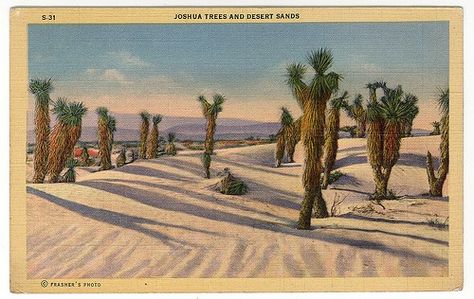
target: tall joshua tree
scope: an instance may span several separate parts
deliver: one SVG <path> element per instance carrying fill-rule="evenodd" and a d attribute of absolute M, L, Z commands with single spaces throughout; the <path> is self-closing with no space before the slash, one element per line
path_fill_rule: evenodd
<path fill-rule="evenodd" d="M 360 138 L 366 137 L 365 136 L 366 132 L 367 110 L 364 108 L 363 103 L 363 99 L 361 94 L 358 94 L 354 99 L 351 105 L 346 105 L 348 106 L 344 107 L 348 116 L 356 121 L 356 136 Z"/>
<path fill-rule="evenodd" d="M 286 148 L 287 156 L 291 163 L 292 156 L 290 159 L 290 154 L 294 154 L 294 148 L 295 144 L 291 140 L 295 138 L 296 130 L 295 123 L 294 125 L 294 120 L 289 110 L 285 107 L 281 107 L 282 113 L 280 119 L 281 127 L 277 135 L 277 142 L 276 146 L 275 157 L 276 161 L 275 166 L 278 167 L 280 166 L 284 156 L 285 150 Z"/>
<path fill-rule="evenodd" d="M 31 79 L 29 85 L 29 90 L 35 97 L 35 141 L 34 164 L 34 172 L 33 183 L 43 183 L 47 172 L 47 163 L 49 148 L 50 120 L 49 110 L 50 94 L 53 89 L 51 79 L 42 80 L 40 79 Z"/>
<path fill-rule="evenodd" d="M 109 128 L 108 124 L 109 120 L 109 110 L 105 107 L 99 107 L 95 110 L 98 116 L 98 141 L 100 157 L 100 170 L 107 170 L 112 168 L 111 157 L 111 149 L 109 145 Z"/>
<path fill-rule="evenodd" d="M 327 114 L 326 123 L 325 133 L 324 150 L 324 172 L 322 184 L 322 188 L 326 189 L 329 184 L 329 179 L 332 168 L 333 169 L 336 159 L 337 152 L 338 146 L 339 130 L 340 126 L 340 110 L 348 105 L 347 101 L 348 93 L 346 90 L 340 97 L 333 98 L 330 103 L 330 107 Z"/>
<path fill-rule="evenodd" d="M 81 136 L 82 126 L 82 119 L 87 111 L 87 109 L 82 102 L 68 102 L 65 98 L 60 98 L 54 103 L 53 112 L 56 116 L 57 121 L 50 135 L 50 149 L 48 157 L 47 170 L 50 182 L 54 183 L 58 182 L 60 173 L 64 169 L 66 160 L 71 157 L 75 145 Z"/>
<path fill-rule="evenodd" d="M 301 121 L 301 138 L 304 146 L 305 156 L 305 163 L 303 176 L 304 198 L 302 202 L 298 224 L 298 229 L 310 229 L 313 204 L 315 209 L 314 216 L 320 218 L 328 217 L 328 213 L 326 205 L 321 192 L 320 178 L 322 171 L 322 165 L 321 160 L 323 152 L 325 117 L 326 104 L 333 92 L 337 90 L 341 76 L 338 74 L 329 71 L 333 63 L 333 57 L 331 51 L 327 49 L 320 49 L 309 53 L 307 60 L 315 72 L 314 76 L 308 85 L 304 80 L 304 76 L 306 72 L 306 67 L 302 64 L 293 64 L 287 67 L 287 83 L 297 101 L 303 108 L 303 113 Z"/>
<path fill-rule="evenodd" d="M 448 88 L 439 90 L 438 101 L 439 107 L 441 111 L 442 116 L 441 120 L 441 124 L 440 163 L 438 169 L 435 174 L 433 165 L 432 156 L 428 150 L 427 155 L 427 171 L 428 179 L 430 190 L 430 195 L 435 196 L 442 196 L 442 189 L 448 173 L 449 169 L 449 89 Z"/>
<path fill-rule="evenodd" d="M 147 111 L 143 111 L 138 114 L 141 118 L 140 134 L 139 149 L 139 158 L 144 159 L 146 159 L 147 146 L 147 142 L 149 127 L 150 115 Z"/>
<path fill-rule="evenodd" d="M 153 159 L 157 157 L 158 151 L 158 144 L 159 134 L 158 125 L 161 121 L 163 117 L 159 114 L 157 114 L 152 116 L 152 128 L 150 136 L 147 147 L 147 158 L 149 159 Z"/>
<path fill-rule="evenodd" d="M 219 94 L 215 94 L 213 98 L 213 104 L 209 103 L 203 95 L 199 96 L 198 99 L 201 105 L 203 115 L 206 119 L 207 125 L 206 131 L 205 148 L 202 158 L 203 168 L 204 166 L 205 174 L 206 178 L 210 178 L 210 174 L 211 156 L 213 154 L 214 142 L 214 137 L 216 126 L 216 122 L 218 114 L 222 111 L 225 100 L 224 96 Z"/>
<path fill-rule="evenodd" d="M 376 187 L 373 198 L 380 199 L 387 197 L 387 187 L 391 172 L 393 167 L 399 159 L 399 154 L 401 139 L 403 135 L 403 126 L 412 116 L 415 101 L 412 100 L 413 95 L 404 93 L 402 87 L 398 86 L 394 89 L 388 88 L 384 82 L 378 82 L 367 85 L 370 91 L 370 102 L 368 108 L 368 133 L 367 144 L 369 161 L 374 173 L 374 179 Z M 377 87 L 383 89 L 384 95 L 379 99 L 377 99 L 376 92 Z"/>

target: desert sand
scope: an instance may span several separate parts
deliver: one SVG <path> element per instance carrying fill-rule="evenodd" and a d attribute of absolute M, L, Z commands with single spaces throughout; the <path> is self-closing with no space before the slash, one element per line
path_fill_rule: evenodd
<path fill-rule="evenodd" d="M 424 195 L 428 190 L 425 168 L 425 157 L 427 149 L 438 155 L 439 136 L 403 138 L 400 160 L 393 170 L 389 185 L 402 199 L 382 202 L 385 208 L 369 201 L 368 197 L 374 188 L 371 169 L 367 162 L 365 139 L 340 139 L 336 169 L 346 174 L 323 193 L 330 209 L 334 198 L 345 199 L 335 210 L 336 216 L 325 219 L 312 219 L 313 230 L 303 231 L 295 229 L 303 192 L 301 185 L 302 159 L 301 147 L 297 148 L 296 163 L 273 168 L 274 144 L 217 150 L 212 163 L 212 179 L 206 181 L 201 165 L 199 151 L 180 151 L 177 156 L 138 161 L 120 168 L 101 172 L 79 171 L 78 182 L 71 184 L 27 184 L 27 278 L 116 278 L 161 277 L 323 277 L 346 276 L 446 276 L 448 272 L 448 230 L 437 226 L 432 222 L 445 222 L 448 216 L 448 198 L 430 198 Z M 218 193 L 211 188 L 218 180 L 216 173 L 228 166 L 232 173 L 246 182 L 250 192 L 243 196 L 231 196 Z"/>

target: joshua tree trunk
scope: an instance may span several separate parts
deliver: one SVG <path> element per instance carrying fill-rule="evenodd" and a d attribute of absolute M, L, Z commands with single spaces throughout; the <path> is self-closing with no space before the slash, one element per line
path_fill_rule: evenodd
<path fill-rule="evenodd" d="M 35 135 L 35 141 L 34 164 L 34 174 L 33 183 L 43 183 L 47 172 L 47 167 L 49 147 L 50 122 L 49 109 L 49 105 L 42 105 L 38 103 L 36 105 L 35 124 L 36 122 Z"/>
<path fill-rule="evenodd" d="M 321 193 L 320 177 L 322 170 L 321 160 L 323 148 L 324 136 L 324 127 L 326 103 L 330 96 L 328 93 L 317 100 L 308 100 L 305 104 L 302 121 L 302 138 L 305 150 L 305 166 L 303 175 L 304 197 L 298 223 L 298 229 L 310 229 L 311 213 L 314 205 L 314 213 L 315 217 L 320 218 L 328 217 L 327 207 Z"/>
<path fill-rule="evenodd" d="M 100 170 L 107 170 L 112 168 L 111 159 L 111 151 L 108 138 L 108 130 L 106 120 L 104 117 L 99 117 L 98 126 L 99 143 L 100 161 Z"/>
<path fill-rule="evenodd" d="M 340 117 L 338 109 L 331 109 L 328 115 L 326 127 L 325 139 L 324 146 L 324 153 L 325 157 L 324 162 L 324 173 L 323 177 L 322 188 L 325 189 L 328 187 L 330 174 L 334 166 L 336 160 L 338 145 L 338 134 L 340 123 Z"/>
<path fill-rule="evenodd" d="M 357 137 L 360 138 L 361 138 L 365 137 L 366 131 L 366 124 L 365 120 L 358 120 L 360 121 L 356 121 L 357 127 Z"/>
<path fill-rule="evenodd" d="M 139 154 L 139 158 L 144 159 L 146 159 L 147 147 L 147 142 L 149 126 L 149 120 L 142 120 L 142 122 L 140 130 L 140 143 Z"/>
<path fill-rule="evenodd" d="M 280 167 L 281 165 L 282 160 L 284 156 L 285 148 L 285 140 L 284 135 L 282 131 L 280 131 L 277 135 L 277 139 L 275 155 L 275 167 Z"/>
<path fill-rule="evenodd" d="M 213 154 L 214 144 L 214 136 L 216 125 L 216 118 L 209 116 L 207 119 L 207 126 L 205 144 L 205 149 L 207 153 L 211 155 Z"/>
<path fill-rule="evenodd" d="M 442 121 L 442 126 L 441 139 L 440 150 L 441 154 L 439 168 L 438 166 L 437 174 L 435 174 L 433 163 L 432 155 L 428 150 L 427 154 L 427 172 L 429 185 L 430 189 L 429 193 L 433 196 L 442 196 L 442 189 L 448 173 L 449 169 L 449 120 L 446 116 Z"/>
<path fill-rule="evenodd" d="M 157 124 L 153 124 L 152 130 L 150 136 L 147 147 L 147 155 L 148 159 L 153 159 L 157 157 L 158 145 L 158 141 L 159 135 L 158 126 Z"/>
<path fill-rule="evenodd" d="M 205 176 L 208 180 L 210 177 L 210 171 L 211 159 L 211 155 L 209 153 L 205 152 L 203 155 L 202 160 L 203 166 L 205 170 Z"/>
<path fill-rule="evenodd" d="M 287 144 L 286 149 L 288 157 L 288 161 L 291 163 L 294 163 L 294 154 L 296 146 L 300 140 L 301 139 L 300 134 L 301 136 L 301 118 L 300 118 L 295 121 L 294 121 L 290 136 L 286 142 Z"/>
<path fill-rule="evenodd" d="M 81 134 L 81 123 L 77 126 L 70 127 L 65 124 L 60 122 L 55 126 L 51 135 L 50 141 L 51 149 L 49 153 L 48 160 L 48 171 L 49 179 L 51 183 L 55 183 L 59 181 L 59 177 L 61 173 L 65 166 L 66 161 L 71 155 L 73 153 L 74 147 L 78 140 Z"/>

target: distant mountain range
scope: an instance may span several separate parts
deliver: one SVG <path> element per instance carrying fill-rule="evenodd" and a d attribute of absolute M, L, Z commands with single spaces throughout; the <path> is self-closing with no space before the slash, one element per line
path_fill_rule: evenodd
<path fill-rule="evenodd" d="M 268 138 L 269 135 L 277 133 L 280 127 L 279 122 L 260 122 L 252 120 L 248 120 L 231 118 L 219 118 L 217 122 L 216 135 L 216 139 L 226 140 L 237 139 L 243 139 L 251 137 L 260 138 Z M 164 116 L 162 121 L 159 125 L 161 137 L 171 132 L 175 133 L 178 139 L 183 140 L 187 140 L 200 141 L 205 139 L 206 122 L 204 118 L 192 117 L 182 117 Z M 138 140 L 139 133 L 140 119 L 136 114 L 119 114 L 113 113 L 117 120 L 117 129 L 115 136 L 115 141 L 127 141 Z M 82 132 L 80 140 L 90 142 L 97 140 L 97 116 L 93 113 L 88 113 L 84 119 Z M 28 133 L 27 139 L 29 143 L 34 143 L 33 114 L 29 112 L 28 117 Z M 413 129 L 413 136 L 422 136 L 429 135 L 430 131 L 422 129 Z M 348 137 L 343 134 L 340 137 Z"/>
<path fill-rule="evenodd" d="M 279 123 L 267 123 L 250 120 L 237 119 L 233 118 L 219 118 L 217 122 L 216 139 L 242 139 L 250 137 L 263 137 L 267 138 L 270 134 L 276 134 L 280 126 Z M 163 121 L 159 124 L 160 134 L 163 136 L 171 132 L 175 133 L 178 139 L 198 141 L 205 139 L 206 122 L 204 118 L 192 117 L 181 117 L 163 116 Z M 115 136 L 115 141 L 125 141 L 138 140 L 140 121 L 138 115 L 132 114 L 115 114 L 117 121 L 117 129 Z M 97 140 L 97 119 L 95 114 L 88 113 L 83 122 L 82 134 L 80 140 L 89 142 Z M 27 139 L 29 143 L 34 143 L 34 136 L 33 115 L 28 114 L 28 133 Z"/>

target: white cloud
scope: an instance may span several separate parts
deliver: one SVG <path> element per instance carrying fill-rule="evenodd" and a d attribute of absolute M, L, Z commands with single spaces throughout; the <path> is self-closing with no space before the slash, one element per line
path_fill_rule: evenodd
<path fill-rule="evenodd" d="M 126 80 L 126 78 L 124 74 L 118 70 L 116 69 L 108 69 L 104 70 L 101 76 L 104 80 L 117 81 L 121 82 L 125 82 Z"/>
<path fill-rule="evenodd" d="M 151 65 L 138 56 L 134 55 L 131 53 L 127 51 L 123 50 L 119 51 L 112 51 L 107 53 L 113 60 L 123 65 L 123 66 L 134 67 L 146 67 Z"/>

